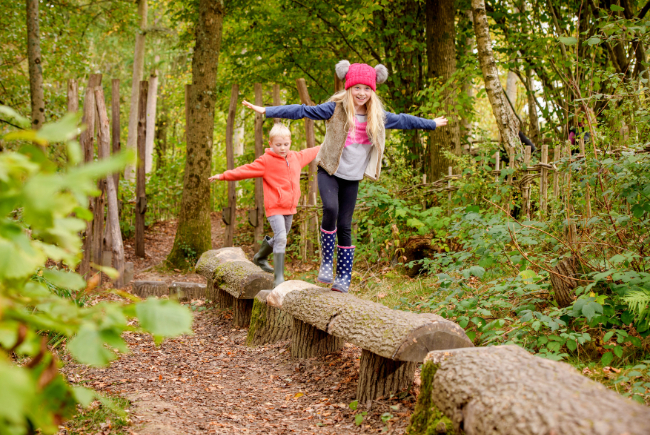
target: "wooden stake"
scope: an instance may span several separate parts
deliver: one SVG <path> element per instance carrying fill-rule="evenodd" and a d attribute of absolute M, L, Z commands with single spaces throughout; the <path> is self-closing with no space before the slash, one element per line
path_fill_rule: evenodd
<path fill-rule="evenodd" d="M 548 169 L 541 167 L 540 190 L 540 208 L 542 216 L 547 215 L 548 193 Z M 548 164 L 548 145 L 542 145 L 541 150 L 541 163 Z"/>
<path fill-rule="evenodd" d="M 145 163 L 146 145 L 146 134 L 148 83 L 147 81 L 141 81 L 139 90 L 137 136 L 137 147 L 138 159 L 136 173 L 136 200 L 135 215 L 136 219 L 135 232 L 135 254 L 140 257 L 145 258 L 145 239 L 144 235 L 145 229 L 145 214 L 147 206 L 146 193 Z"/>
<path fill-rule="evenodd" d="M 255 219 L 253 223 L 254 229 L 254 250 L 258 249 L 262 240 L 264 224 L 263 184 L 261 178 L 255 178 L 255 209 L 254 211 Z M 263 122 L 263 116 L 256 113 L 255 120 L 255 155 L 257 159 L 264 153 L 263 144 L 263 130 L 262 126 Z M 255 91 L 255 105 L 264 106 L 263 99 L 263 91 L 261 83 L 255 83 L 254 87 Z M 248 221 L 251 221 L 250 216 Z"/>
<path fill-rule="evenodd" d="M 107 224 L 107 228 L 110 233 L 110 249 L 112 253 L 112 263 L 119 274 L 118 278 L 115 282 L 115 287 L 120 288 L 124 286 L 124 250 L 119 221 L 117 194 L 114 177 L 110 175 L 106 177 L 107 191 L 108 215 Z M 110 145 L 109 124 L 103 91 L 100 86 L 95 91 L 95 98 L 99 116 L 98 129 L 98 155 L 106 157 L 110 154 Z"/>
<path fill-rule="evenodd" d="M 500 153 L 497 151 L 495 154 L 495 171 L 500 171 Z M 499 180 L 499 176 L 498 172 L 495 176 L 495 182 L 498 182 Z"/>
<path fill-rule="evenodd" d="M 553 172 L 553 195 L 556 201 L 558 201 L 560 196 L 559 187 L 559 177 L 558 170 Z M 557 168 L 560 158 L 561 160 L 561 149 L 558 145 L 554 148 L 553 161 L 554 164 Z"/>
<path fill-rule="evenodd" d="M 592 215 L 590 199 L 590 188 L 588 183 L 586 183 L 585 188 L 585 218 L 590 219 Z M 584 164 L 586 170 L 586 157 L 587 159 L 584 140 L 584 135 L 579 140 L 580 152 L 585 160 Z"/>
<path fill-rule="evenodd" d="M 451 182 L 451 178 L 449 178 L 447 188 L 448 186 L 448 215 L 451 215 L 452 209 L 452 199 Z M 453 169 L 450 165 L 448 168 L 448 175 L 451 177 L 453 173 Z M 498 162 L 497 160 L 497 164 L 498 166 Z"/>
<path fill-rule="evenodd" d="M 234 169 L 234 148 L 233 139 L 237 105 L 238 95 L 238 84 L 233 84 L 231 90 L 231 95 L 228 113 L 226 132 L 226 147 L 227 167 L 228 171 Z M 222 212 L 228 214 L 225 218 L 226 226 L 223 247 L 229 247 L 233 246 L 234 232 L 236 225 L 236 210 L 237 204 L 236 185 L 236 181 L 228 181 L 228 207 Z"/>
<path fill-rule="evenodd" d="M 76 112 L 79 110 L 78 89 L 78 83 L 76 79 L 69 79 L 67 87 L 67 112 Z"/>
<path fill-rule="evenodd" d="M 315 159 L 309 164 L 308 181 L 307 206 L 316 206 L 316 197 L 318 189 L 317 180 L 317 167 Z M 305 80 L 299 77 L 296 81 L 298 91 L 302 104 L 313 106 L 314 104 L 310 98 Z M 305 132 L 307 149 L 315 146 L 315 142 L 314 121 L 309 119 L 305 119 Z M 315 235 L 317 231 L 318 225 L 317 215 L 314 209 L 310 208 L 306 215 L 309 216 L 308 231 L 309 235 Z M 307 237 L 307 253 L 311 253 L 315 251 L 311 237 Z"/>
<path fill-rule="evenodd" d="M 280 86 L 276 83 L 273 87 L 273 102 L 274 106 L 280 106 L 282 103 L 281 104 Z M 274 123 L 277 124 L 282 122 L 281 118 L 274 118 Z"/>
<path fill-rule="evenodd" d="M 531 213 L 530 206 L 530 186 L 529 182 L 525 182 L 522 187 L 522 199 L 524 215 L 530 220 Z M 524 161 L 524 165 L 526 169 L 529 166 L 531 157 L 531 146 L 525 146 Z M 528 175 L 526 173 L 524 176 Z"/>

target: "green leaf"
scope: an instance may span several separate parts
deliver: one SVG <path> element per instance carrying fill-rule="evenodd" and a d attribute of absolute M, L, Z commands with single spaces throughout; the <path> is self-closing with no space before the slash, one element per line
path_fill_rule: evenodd
<path fill-rule="evenodd" d="M 469 269 L 469 273 L 479 278 L 479 279 L 483 277 L 485 273 L 485 269 L 483 267 L 479 266 L 471 266 Z"/>
<path fill-rule="evenodd" d="M 566 45 L 573 45 L 577 44 L 578 41 L 577 38 L 573 37 L 560 37 L 558 38 L 560 42 Z"/>
<path fill-rule="evenodd" d="M 140 325 L 147 331 L 151 333 L 156 337 L 171 337 L 192 332 L 191 327 L 193 318 L 191 312 L 186 308 L 171 300 L 162 300 L 150 298 L 145 301 L 136 305 L 136 312 Z"/>
<path fill-rule="evenodd" d="M 81 113 L 68 113 L 54 123 L 46 123 L 41 129 L 37 131 L 37 136 L 38 140 L 51 143 L 56 142 L 63 142 L 73 138 L 79 133 L 77 126 L 81 118 Z"/>
<path fill-rule="evenodd" d="M 607 332 L 603 338 L 603 342 L 607 342 L 611 339 L 615 332 L 616 331 L 612 330 L 608 332 Z"/>
<path fill-rule="evenodd" d="M 613 350 L 615 355 L 620 358 L 622 357 L 623 353 L 623 348 L 620 346 L 615 346 Z"/>
<path fill-rule="evenodd" d="M 614 11 L 615 12 L 621 12 L 625 10 L 623 7 L 613 4 L 611 5 L 610 6 L 610 10 Z"/>
<path fill-rule="evenodd" d="M 35 394 L 36 386 L 26 370 L 4 362 L 0 360 L 0 385 L 2 385 L 2 394 L 0 394 L 0 417 L 14 424 L 24 424 L 23 416 L 35 398 Z"/>
<path fill-rule="evenodd" d="M 593 36 L 587 40 L 587 44 L 591 46 L 596 45 L 601 43 L 602 41 L 601 39 L 595 36 Z"/>
<path fill-rule="evenodd" d="M 612 353 L 613 352 L 606 352 L 601 358 L 601 364 L 605 366 L 609 366 L 612 361 L 614 356 Z"/>
<path fill-rule="evenodd" d="M 407 220 L 407 225 L 415 228 L 418 229 L 424 225 L 421 221 L 415 218 L 411 218 Z"/>
<path fill-rule="evenodd" d="M 84 408 L 88 407 L 97 396 L 97 394 L 94 390 L 80 386 L 73 386 L 72 389 L 76 401 Z"/>
<path fill-rule="evenodd" d="M 96 366 L 100 366 L 105 365 L 116 358 L 115 354 L 109 350 L 104 346 L 105 340 L 102 339 L 102 334 L 98 331 L 87 326 L 83 326 L 75 337 L 68 343 L 67 348 L 76 360 L 84 364 Z"/>
<path fill-rule="evenodd" d="M 0 105 L 0 114 L 1 114 L 13 119 L 20 127 L 25 128 L 29 128 L 31 123 L 29 119 L 19 114 L 18 112 L 11 108 L 6 106 Z"/>
<path fill-rule="evenodd" d="M 596 314 L 597 313 L 602 314 L 603 310 L 603 306 L 594 301 L 593 301 L 583 306 L 582 310 L 582 314 L 590 321 Z"/>
<path fill-rule="evenodd" d="M 86 284 L 83 278 L 79 275 L 73 272 L 66 272 L 53 269 L 43 269 L 43 278 L 50 282 L 56 286 L 61 288 L 73 290 L 79 290 L 85 288 Z"/>
<path fill-rule="evenodd" d="M 356 399 L 349 404 L 349 408 L 354 411 L 355 410 L 358 408 L 358 402 Z"/>
<path fill-rule="evenodd" d="M 575 340 L 567 340 L 566 345 L 569 350 L 574 351 L 577 349 L 577 344 Z"/>

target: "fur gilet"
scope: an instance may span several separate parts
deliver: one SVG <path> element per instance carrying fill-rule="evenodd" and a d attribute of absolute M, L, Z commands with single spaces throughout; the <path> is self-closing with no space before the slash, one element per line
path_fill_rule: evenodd
<path fill-rule="evenodd" d="M 326 121 L 326 134 L 318 154 L 315 159 L 317 164 L 325 170 L 328 174 L 333 175 L 338 169 L 340 160 L 348 134 L 349 129 L 346 125 L 347 118 L 342 103 L 337 103 L 333 115 Z M 364 176 L 374 181 L 378 180 L 381 169 L 381 165 L 385 143 L 385 131 L 382 130 L 378 138 L 373 141 L 373 147 L 368 165 L 365 170 Z"/>

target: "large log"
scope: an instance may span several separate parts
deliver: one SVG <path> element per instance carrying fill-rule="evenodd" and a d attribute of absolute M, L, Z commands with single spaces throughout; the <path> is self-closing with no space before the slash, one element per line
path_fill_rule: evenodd
<path fill-rule="evenodd" d="M 427 356 L 422 374 L 423 384 L 418 404 L 412 418 L 411 433 L 431 433 L 444 417 L 450 419 L 456 431 L 463 429 L 465 433 L 472 435 L 488 434 L 493 435 L 554 434 L 572 435 L 601 434 L 621 434 L 638 435 L 650 433 L 650 409 L 622 397 L 602 385 L 583 376 L 567 364 L 536 357 L 518 346 L 497 346 L 491 347 L 432 352 Z"/>
<path fill-rule="evenodd" d="M 288 280 L 290 281 L 285 281 L 273 289 L 268 295 L 265 302 L 276 308 L 281 308 L 285 297 L 288 293 L 299 290 L 312 289 L 324 289 L 314 284 L 299 280 Z"/>
<path fill-rule="evenodd" d="M 169 295 L 169 287 L 167 283 L 162 281 L 132 281 L 131 284 L 133 289 L 133 293 L 140 297 L 145 298 L 151 296 L 160 296 Z"/>
<path fill-rule="evenodd" d="M 215 289 L 220 289 L 239 299 L 253 299 L 260 290 L 273 288 L 273 275 L 262 271 L 260 268 L 247 259 L 242 249 L 230 247 L 207 251 L 203 253 L 196 266 L 196 272 L 205 277 L 208 281 L 212 280 L 212 284 Z"/>
<path fill-rule="evenodd" d="M 253 305 L 251 319 L 246 343 L 250 346 L 257 346 L 270 344 L 290 338 L 293 324 L 293 318 L 283 311 L 271 305 L 267 304 L 267 298 L 271 291 L 269 290 L 263 290 L 258 293 L 253 301 Z"/>
<path fill-rule="evenodd" d="M 321 289 L 306 289 L 290 292 L 284 298 L 282 309 L 294 317 L 332 335 L 339 337 L 360 347 L 385 358 L 402 361 L 422 362 L 427 354 L 433 350 L 450 349 L 474 346 L 461 327 L 438 316 L 423 315 L 392 309 L 380 304 L 360 299 L 352 295 Z"/>

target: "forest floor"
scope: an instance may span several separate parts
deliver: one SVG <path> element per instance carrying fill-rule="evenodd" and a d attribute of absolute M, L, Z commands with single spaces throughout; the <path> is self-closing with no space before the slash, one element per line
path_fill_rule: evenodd
<path fill-rule="evenodd" d="M 188 434 L 205 433 L 228 434 L 289 434 L 404 433 L 414 406 L 416 391 L 405 391 L 394 397 L 377 400 L 353 410 L 349 407 L 355 397 L 361 348 L 348 344 L 339 352 L 320 358 L 301 360 L 291 358 L 288 341 L 255 348 L 245 346 L 247 329 L 233 329 L 230 311 L 219 312 L 199 299 L 188 304 L 195 314 L 193 334 L 166 340 L 157 347 L 149 336 L 131 333 L 124 334 L 131 351 L 104 368 L 90 368 L 75 363 L 69 358 L 62 356 L 65 365 L 62 371 L 71 383 L 89 386 L 121 403 L 128 417 L 122 418 L 111 412 L 101 411 L 98 402 L 61 428 L 59 434 Z M 174 243 L 175 221 L 155 223 L 146 230 L 146 255 L 144 259 L 134 258 L 133 240 L 125 240 L 127 261 L 134 261 L 135 279 L 195 282 L 205 282 L 199 275 L 159 267 Z M 215 213 L 213 217 L 212 248 L 220 248 L 223 232 L 220 215 Z M 298 263 L 288 265 L 288 275 L 297 275 L 315 267 Z M 252 257 L 252 246 L 242 246 L 248 255 Z"/>

